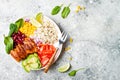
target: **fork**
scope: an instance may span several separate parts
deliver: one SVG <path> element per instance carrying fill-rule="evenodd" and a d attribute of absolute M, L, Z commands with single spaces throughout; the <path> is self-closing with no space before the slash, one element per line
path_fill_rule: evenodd
<path fill-rule="evenodd" d="M 54 58 L 56 54 L 59 49 L 59 47 L 57 47 L 54 53 L 50 59 L 47 65 L 44 70 L 45 73 L 47 73 L 54 60 Z M 63 31 L 60 39 L 59 40 L 59 46 L 65 42 L 67 38 L 68 34 L 64 31 Z"/>

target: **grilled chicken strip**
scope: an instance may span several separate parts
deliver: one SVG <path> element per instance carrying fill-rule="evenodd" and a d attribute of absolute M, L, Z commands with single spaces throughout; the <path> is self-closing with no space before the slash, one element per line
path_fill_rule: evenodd
<path fill-rule="evenodd" d="M 11 55 L 15 60 L 19 62 L 21 59 L 16 52 L 17 51 L 11 50 L 10 55 L 11 53 Z"/>
<path fill-rule="evenodd" d="M 24 42 L 22 43 L 24 44 L 18 44 L 15 49 L 11 50 L 10 55 L 11 53 L 11 55 L 15 60 L 19 62 L 23 59 L 25 59 L 28 55 L 32 53 L 37 52 L 37 47 L 33 40 L 29 38 L 25 38 Z"/>

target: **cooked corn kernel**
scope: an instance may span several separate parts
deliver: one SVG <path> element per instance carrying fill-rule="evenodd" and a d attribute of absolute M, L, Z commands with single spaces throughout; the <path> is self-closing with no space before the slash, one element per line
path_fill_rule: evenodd
<path fill-rule="evenodd" d="M 72 48 L 68 46 L 68 47 L 65 48 L 65 51 L 67 51 L 71 49 Z"/>
<path fill-rule="evenodd" d="M 72 59 L 72 57 L 70 57 L 67 59 L 71 61 Z"/>
<path fill-rule="evenodd" d="M 69 42 L 72 43 L 73 41 L 73 40 L 70 36 Z"/>
<path fill-rule="evenodd" d="M 81 10 L 85 10 L 85 9 L 84 5 L 82 8 L 81 6 Z"/>
<path fill-rule="evenodd" d="M 25 22 L 24 24 L 20 29 L 21 32 L 25 34 L 25 35 L 29 37 L 30 35 L 34 34 L 34 32 L 37 28 L 30 23 L 29 22 Z"/>
<path fill-rule="evenodd" d="M 85 10 L 85 9 L 84 5 L 83 7 L 79 6 L 78 5 L 75 11 L 77 13 L 81 10 Z"/>

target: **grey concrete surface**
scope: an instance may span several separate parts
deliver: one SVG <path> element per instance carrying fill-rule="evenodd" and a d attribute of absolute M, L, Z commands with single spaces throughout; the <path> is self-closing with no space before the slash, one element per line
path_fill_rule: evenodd
<path fill-rule="evenodd" d="M 0 0 L 0 80 L 120 80 L 120 0 Z M 73 43 L 70 44 L 68 40 L 64 46 L 70 46 L 71 48 L 72 49 L 66 52 L 63 52 L 58 60 L 52 67 L 47 74 L 42 71 L 43 70 L 37 71 L 33 71 L 29 73 L 27 73 L 18 65 L 16 63 L 11 57 L 11 56 L 5 53 L 3 39 L 3 34 L 7 34 L 9 28 L 9 24 L 19 18 L 28 15 L 34 15 L 38 13 L 39 12 L 43 12 L 43 14 L 49 17 L 55 21 L 60 27 L 63 31 L 64 30 L 69 33 L 69 36 L 73 38 Z M 69 5 L 67 4 L 71 3 L 71 12 L 69 16 L 65 19 L 61 18 L 60 14 L 53 16 L 50 14 L 53 7 L 57 5 L 64 4 L 64 6 Z M 72 66 L 70 70 L 64 73 L 58 73 L 57 68 L 63 64 L 68 63 L 66 62 L 70 62 Z M 67 74 L 72 70 L 77 69 L 82 67 L 86 68 L 85 69 L 78 72 L 75 77 L 71 77 Z M 84 6 L 86 7 L 85 11 L 80 11 L 79 13 L 75 13 L 75 10 L 78 5 Z M 73 57 L 71 61 L 68 60 L 69 57 Z"/>

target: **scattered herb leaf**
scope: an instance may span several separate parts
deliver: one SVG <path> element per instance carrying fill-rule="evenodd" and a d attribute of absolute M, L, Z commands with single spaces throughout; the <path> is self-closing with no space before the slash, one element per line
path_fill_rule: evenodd
<path fill-rule="evenodd" d="M 64 7 L 63 11 L 62 11 L 61 15 L 63 19 L 67 18 L 67 16 L 68 16 L 70 12 L 70 7 L 69 9 L 70 3 L 68 6 Z"/>
<path fill-rule="evenodd" d="M 75 76 L 77 71 L 75 70 L 72 71 L 67 75 L 71 76 Z"/>
<path fill-rule="evenodd" d="M 55 6 L 52 10 L 51 14 L 54 15 L 58 14 L 60 12 L 61 8 L 63 5 L 62 3 L 61 6 Z"/>
<path fill-rule="evenodd" d="M 70 76 L 75 76 L 76 74 L 79 70 L 83 70 L 85 68 L 79 68 L 81 69 L 71 71 L 71 72 L 67 74 Z"/>

